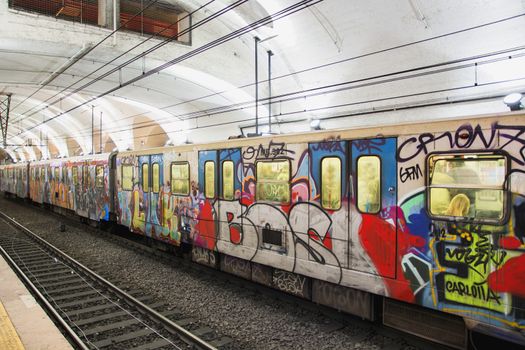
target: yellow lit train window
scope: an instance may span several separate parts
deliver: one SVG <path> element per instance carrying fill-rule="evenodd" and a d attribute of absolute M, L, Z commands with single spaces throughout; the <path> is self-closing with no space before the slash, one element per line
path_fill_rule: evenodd
<path fill-rule="evenodd" d="M 427 191 L 430 215 L 436 216 L 458 218 L 465 218 L 488 222 L 500 222 L 504 217 L 505 193 L 504 189 L 506 166 L 506 159 L 503 155 L 489 154 L 469 154 L 460 155 L 435 155 L 428 158 L 429 184 Z"/>
<path fill-rule="evenodd" d="M 321 201 L 322 207 L 327 209 L 336 210 L 341 207 L 341 160 L 336 157 L 327 157 L 322 160 L 321 165 Z"/>
<path fill-rule="evenodd" d="M 55 181 L 59 181 L 59 169 L 60 168 L 56 167 L 54 169 L 54 179 Z"/>
<path fill-rule="evenodd" d="M 212 161 L 206 161 L 205 164 L 204 174 L 205 180 L 205 197 L 208 198 L 214 198 L 215 196 L 215 163 Z"/>
<path fill-rule="evenodd" d="M 143 192 L 149 192 L 149 164 L 145 163 L 143 164 L 142 165 L 142 186 Z"/>
<path fill-rule="evenodd" d="M 160 167 L 158 163 L 154 163 L 152 166 L 152 190 L 154 193 L 158 193 L 160 188 Z"/>
<path fill-rule="evenodd" d="M 363 213 L 378 213 L 381 208 L 381 165 L 380 158 L 376 156 L 363 156 L 358 158 L 357 165 L 357 201 L 358 209 Z"/>
<path fill-rule="evenodd" d="M 228 200 L 234 200 L 234 161 L 224 161 L 222 164 L 222 195 L 223 199 Z"/>
<path fill-rule="evenodd" d="M 288 203 L 290 199 L 290 190 L 289 186 L 290 170 L 290 165 L 289 161 L 285 160 L 281 161 L 266 162 L 260 161 L 256 163 L 256 175 L 257 179 L 256 190 L 256 196 L 257 200 L 263 200 L 284 203 Z"/>
<path fill-rule="evenodd" d="M 103 188 L 104 186 L 104 168 L 102 165 L 98 165 L 97 167 L 96 165 L 96 187 L 99 188 Z"/>
<path fill-rule="evenodd" d="M 171 163 L 171 193 L 178 195 L 189 195 L 189 162 L 182 162 L 180 163 Z"/>
<path fill-rule="evenodd" d="M 73 185 L 76 186 L 79 184 L 78 177 L 78 168 L 77 166 L 73 166 L 72 169 L 72 175 Z"/>
<path fill-rule="evenodd" d="M 121 169 L 122 171 L 122 190 L 129 191 L 131 191 L 133 187 L 133 166 L 131 165 L 122 165 Z"/>
<path fill-rule="evenodd" d="M 63 166 L 62 167 L 62 179 L 63 183 L 67 184 L 68 183 L 67 168 L 65 165 Z"/>

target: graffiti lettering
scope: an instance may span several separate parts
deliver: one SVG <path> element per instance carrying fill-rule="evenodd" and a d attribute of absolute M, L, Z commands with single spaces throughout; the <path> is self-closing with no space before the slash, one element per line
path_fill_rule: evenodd
<path fill-rule="evenodd" d="M 417 165 L 406 168 L 400 167 L 399 176 L 402 183 L 404 183 L 408 180 L 412 180 L 410 181 L 416 180 L 423 176 L 423 174 L 419 164 L 417 164 Z"/>
<path fill-rule="evenodd" d="M 305 286 L 306 278 L 302 277 L 302 276 L 279 270 L 276 270 L 274 273 L 273 282 L 276 287 L 281 290 L 291 294 L 299 295 L 303 295 L 303 291 Z"/>
<path fill-rule="evenodd" d="M 199 247 L 194 246 L 192 250 L 192 257 L 193 261 L 198 262 L 198 263 L 210 266 L 215 266 L 216 262 L 215 255 L 214 253 L 206 249 Z"/>
<path fill-rule="evenodd" d="M 335 137 L 331 137 L 323 140 L 323 141 L 313 145 L 311 149 L 314 151 L 319 151 L 319 150 L 323 151 L 332 152 L 344 152 L 344 148 L 341 141 L 339 136 Z"/>
<path fill-rule="evenodd" d="M 386 140 L 381 138 L 379 139 L 368 139 L 353 141 L 352 144 L 359 152 L 371 153 L 373 151 L 381 151 L 381 147 L 378 147 L 385 145 Z"/>
<path fill-rule="evenodd" d="M 296 153 L 291 150 L 286 150 L 284 142 L 277 143 L 270 140 L 270 144 L 266 147 L 261 144 L 256 148 L 252 146 L 247 147 L 247 148 L 243 153 L 243 160 L 254 160 L 263 159 L 267 160 L 284 159 L 293 159 L 292 155 Z"/>
<path fill-rule="evenodd" d="M 503 150 L 507 148 L 510 144 L 517 143 L 523 145 L 519 153 L 519 157 L 510 155 L 512 159 L 521 165 L 525 165 L 525 139 L 523 136 L 525 133 L 525 126 L 517 125 L 502 125 L 497 123 L 492 124 L 491 129 L 487 131 L 488 135 L 484 133 L 482 128 L 479 124 L 474 127 L 469 124 L 462 125 L 454 132 L 445 132 L 441 134 L 423 133 L 416 137 L 412 137 L 406 140 L 398 147 L 397 158 L 399 162 L 406 162 L 416 157 L 421 154 L 425 155 L 429 153 L 428 146 L 442 139 L 448 140 L 448 146 L 452 149 L 467 149 L 471 147 L 475 141 L 479 140 L 485 150 L 489 148 Z M 507 140 L 507 142 L 502 144 L 498 147 L 495 147 L 495 143 L 496 135 Z M 514 131 L 514 134 L 506 133 Z"/>
<path fill-rule="evenodd" d="M 496 266 L 500 266 L 503 262 L 506 256 L 506 251 L 498 252 L 488 240 L 487 236 L 480 236 L 480 237 L 474 248 L 459 247 L 454 249 L 446 248 L 446 254 L 448 258 L 458 260 L 456 261 L 461 261 L 474 268 L 475 271 L 481 274 L 476 268 L 483 267 L 483 274 L 487 274 L 487 267 L 489 262 L 492 261 Z"/>
<path fill-rule="evenodd" d="M 470 285 L 464 283 L 460 281 L 448 281 L 445 283 L 446 291 L 448 292 L 457 294 L 463 297 L 470 297 L 483 300 L 487 302 L 492 300 L 498 302 L 496 303 L 501 304 L 500 298 L 498 294 L 494 293 L 491 289 L 485 286 L 476 284 Z"/>

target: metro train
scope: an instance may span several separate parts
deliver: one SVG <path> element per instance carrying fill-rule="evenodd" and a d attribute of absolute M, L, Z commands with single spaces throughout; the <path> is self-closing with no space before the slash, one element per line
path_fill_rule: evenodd
<path fill-rule="evenodd" d="M 448 119 L 444 121 L 266 136 L 203 144 L 193 144 L 0 166 L 0 190 L 95 222 L 110 222 L 127 227 L 130 231 L 170 245 L 188 247 L 195 261 L 369 320 L 379 319 L 386 324 L 458 348 L 466 348 L 469 329 L 525 345 L 525 115 L 522 111 L 502 114 Z"/>

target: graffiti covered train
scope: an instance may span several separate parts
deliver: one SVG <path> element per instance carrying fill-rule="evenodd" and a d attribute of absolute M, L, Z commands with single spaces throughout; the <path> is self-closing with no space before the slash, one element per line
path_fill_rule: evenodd
<path fill-rule="evenodd" d="M 190 245 L 193 260 L 368 319 L 377 317 L 377 300 L 382 301 L 382 316 L 385 323 L 458 347 L 466 345 L 465 329 L 473 329 L 525 345 L 525 115 L 518 113 L 458 119 L 428 123 L 240 139 L 217 143 L 179 146 L 0 166 L 1 191 L 68 210 L 95 221 L 115 221 L 136 233 L 173 245 Z M 446 331 L 449 336 L 445 339 L 439 335 Z"/>

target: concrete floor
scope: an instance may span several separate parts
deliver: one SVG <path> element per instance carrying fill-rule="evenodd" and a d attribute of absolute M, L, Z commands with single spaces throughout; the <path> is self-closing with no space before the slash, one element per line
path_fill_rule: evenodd
<path fill-rule="evenodd" d="M 1 255 L 0 258 L 0 349 L 55 350 L 72 349 L 71 346 L 44 311 L 38 304 Z"/>

